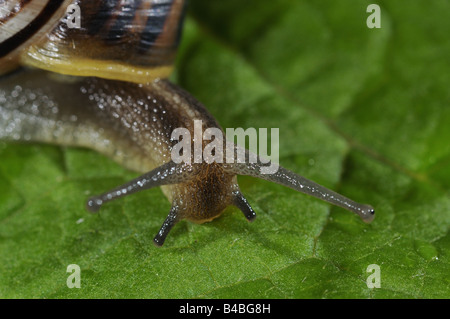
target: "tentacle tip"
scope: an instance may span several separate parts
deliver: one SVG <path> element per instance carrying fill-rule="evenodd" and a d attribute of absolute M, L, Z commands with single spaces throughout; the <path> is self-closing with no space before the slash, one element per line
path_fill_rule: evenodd
<path fill-rule="evenodd" d="M 156 247 L 160 247 L 163 246 L 165 239 L 160 237 L 160 235 L 159 237 L 158 235 L 154 237 L 153 242 Z"/>
<path fill-rule="evenodd" d="M 373 207 L 369 205 L 364 205 L 360 212 L 360 216 L 365 223 L 371 223 L 373 220 L 375 216 L 375 211 Z"/>
<path fill-rule="evenodd" d="M 253 222 L 256 218 L 257 216 L 255 212 L 254 212 L 251 214 L 246 216 L 247 221 L 249 222 Z"/>
<path fill-rule="evenodd" d="M 86 208 L 89 212 L 93 213 L 97 213 L 101 207 L 103 203 L 104 202 L 100 199 L 96 197 L 93 197 L 89 199 L 86 204 Z"/>
<path fill-rule="evenodd" d="M 243 195 L 238 191 L 233 194 L 233 199 L 232 204 L 242 211 L 244 215 L 248 222 L 252 222 L 254 221 L 256 217 L 256 213 L 255 212 L 250 205 Z"/>

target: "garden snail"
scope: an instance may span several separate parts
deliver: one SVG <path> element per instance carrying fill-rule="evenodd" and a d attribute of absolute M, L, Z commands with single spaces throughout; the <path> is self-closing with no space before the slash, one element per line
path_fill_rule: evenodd
<path fill-rule="evenodd" d="M 0 72 L 4 74 L 0 79 L 0 138 L 4 140 L 41 142 L 90 148 L 108 156 L 130 169 L 141 172 L 148 172 L 124 185 L 88 200 L 87 207 L 90 211 L 96 211 L 106 202 L 149 188 L 160 186 L 172 205 L 171 211 L 154 239 L 156 245 L 162 245 L 171 228 L 182 218 L 201 223 L 217 218 L 228 205 L 237 206 L 249 221 L 255 218 L 255 213 L 239 189 L 236 175 L 248 175 L 278 183 L 344 208 L 357 214 L 368 223 L 375 217 L 372 206 L 360 204 L 281 167 L 271 174 L 262 174 L 265 161 L 258 157 L 256 162 L 247 161 L 253 154 L 245 150 L 246 161 L 228 162 L 175 162 L 172 157 L 175 141 L 171 135 L 176 128 L 187 128 L 193 138 L 190 142 L 195 143 L 195 121 L 201 120 L 201 129 L 220 128 L 219 124 L 196 99 L 166 79 L 170 74 L 181 32 L 184 8 L 184 0 L 96 0 L 0 0 Z M 66 9 L 71 4 L 78 5 L 81 13 L 81 28 L 67 27 Z M 224 157 L 225 149 L 216 148 L 214 154 Z M 240 149 L 233 145 L 232 150 L 237 153 Z M 200 145 L 205 148 L 207 144 L 203 141 Z"/>

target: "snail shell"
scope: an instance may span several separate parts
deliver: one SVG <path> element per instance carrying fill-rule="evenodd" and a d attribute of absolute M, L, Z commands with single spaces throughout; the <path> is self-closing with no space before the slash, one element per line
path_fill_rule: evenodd
<path fill-rule="evenodd" d="M 167 78 L 172 71 L 177 47 L 180 39 L 184 8 L 184 0 L 167 0 L 127 1 L 123 0 L 103 1 L 82 0 L 70 1 L 31 0 L 27 1 L 10 0 L 5 3 L 0 20 L 1 25 L 0 66 L 11 60 L 19 60 L 20 64 L 32 66 L 53 72 L 79 76 L 93 76 L 139 83 L 146 83 L 158 78 Z M 71 4 L 79 8 L 80 14 L 80 28 L 70 27 L 65 16 L 67 7 Z"/>
<path fill-rule="evenodd" d="M 68 4 L 71 1 L 54 1 L 46 0 L 24 1 L 16 1 L 6 0 L 0 2 L 0 74 L 5 73 L 17 67 L 20 63 L 20 55 L 35 41 L 42 38 L 53 29 L 60 19 L 64 14 L 66 9 L 64 3 Z"/>
<path fill-rule="evenodd" d="M 255 213 L 239 189 L 236 175 L 249 175 L 281 184 L 352 211 L 369 223 L 373 218 L 374 210 L 370 205 L 362 205 L 281 167 L 273 174 L 261 174 L 262 161 L 239 163 L 203 162 L 175 163 L 170 156 L 176 143 L 171 136 L 175 128 L 186 128 L 194 138 L 194 121 L 201 121 L 203 131 L 208 128 L 221 128 L 217 122 L 202 104 L 185 91 L 164 79 L 170 74 L 180 36 L 183 17 L 184 0 L 157 0 L 127 1 L 123 0 L 95 1 L 85 0 L 71 1 L 17 0 L 6 1 L 0 12 L 0 72 L 5 73 L 21 65 L 30 66 L 34 69 L 23 69 L 0 77 L 0 138 L 6 140 L 21 140 L 86 147 L 107 155 L 130 169 L 147 173 L 106 193 L 88 199 L 87 208 L 94 212 L 107 202 L 146 189 L 161 186 L 173 207 L 154 239 L 155 244 L 162 245 L 171 228 L 183 218 L 200 223 L 214 219 L 230 204 L 238 207 L 249 221 L 255 218 Z M 80 28 L 68 28 L 65 14 L 68 4 L 76 4 L 82 11 Z M 72 81 L 62 81 L 49 72 L 75 76 Z M 251 155 L 246 151 L 247 159 Z"/>

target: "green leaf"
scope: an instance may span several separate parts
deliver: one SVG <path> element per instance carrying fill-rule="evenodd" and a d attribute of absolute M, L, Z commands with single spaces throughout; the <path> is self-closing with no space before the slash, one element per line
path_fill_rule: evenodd
<path fill-rule="evenodd" d="M 373 223 L 367 226 L 352 214 L 281 186 L 247 177 L 239 177 L 240 187 L 259 216 L 250 225 L 238 210 L 230 208 L 219 218 L 210 223 L 198 225 L 183 221 L 175 226 L 162 248 L 156 248 L 151 241 L 170 209 L 170 204 L 159 189 L 144 192 L 107 204 L 98 215 L 89 215 L 83 207 L 88 195 L 111 188 L 136 176 L 106 158 L 88 150 L 40 145 L 0 144 L 0 297 L 9 298 L 403 298 L 449 298 L 450 229 L 450 74 L 449 1 L 381 1 L 381 29 L 369 29 L 366 25 L 368 1 L 291 1 L 192 0 L 173 80 L 189 91 L 207 106 L 223 127 L 280 128 L 280 164 L 358 201 L 373 204 L 377 213 Z M 81 270 L 81 288 L 67 288 L 67 268 L 69 264 L 78 264 Z M 366 281 L 371 274 L 366 268 L 374 263 L 380 267 L 380 288 L 369 288 Z"/>

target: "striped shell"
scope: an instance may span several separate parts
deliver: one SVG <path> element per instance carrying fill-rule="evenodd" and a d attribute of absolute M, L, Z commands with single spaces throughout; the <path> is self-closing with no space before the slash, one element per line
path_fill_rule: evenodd
<path fill-rule="evenodd" d="M 21 64 L 70 75 L 85 76 L 93 76 L 139 83 L 149 82 L 155 79 L 168 77 L 171 71 L 180 37 L 184 8 L 184 0 L 12 0 L 0 0 L 0 71 L 7 71 Z M 79 7 L 80 17 L 80 27 L 70 27 L 66 12 L 70 4 Z"/>

